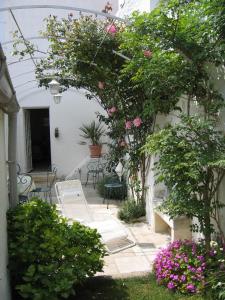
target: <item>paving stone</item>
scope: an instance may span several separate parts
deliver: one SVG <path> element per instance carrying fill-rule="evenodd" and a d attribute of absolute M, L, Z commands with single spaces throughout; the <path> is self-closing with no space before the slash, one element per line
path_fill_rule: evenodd
<path fill-rule="evenodd" d="M 151 270 L 151 266 L 148 260 L 144 257 L 140 256 L 141 257 L 132 257 L 132 262 L 129 257 L 125 257 L 117 258 L 115 259 L 116 265 L 120 273 L 142 272 L 147 272 Z"/>
<path fill-rule="evenodd" d="M 168 235 L 159 234 L 153 233 L 149 225 L 149 224 L 143 222 L 132 224 L 127 224 L 118 220 L 120 222 L 127 228 L 129 238 L 133 240 L 137 243 L 134 247 L 129 248 L 114 254 L 110 254 L 104 258 L 105 263 L 103 272 L 98 272 L 95 276 L 111 276 L 115 278 L 122 277 L 126 277 L 144 274 L 151 271 L 153 262 L 157 252 L 168 244 L 169 240 Z M 119 202 L 111 203 L 110 201 L 109 209 L 107 209 L 106 205 L 102 203 L 102 198 L 98 196 L 96 190 L 93 189 L 93 185 L 91 184 L 86 187 L 83 186 L 84 192 L 92 214 L 95 221 L 107 220 L 111 218 L 117 218 L 118 206 Z M 53 197 L 53 202 L 57 203 L 56 197 Z"/>

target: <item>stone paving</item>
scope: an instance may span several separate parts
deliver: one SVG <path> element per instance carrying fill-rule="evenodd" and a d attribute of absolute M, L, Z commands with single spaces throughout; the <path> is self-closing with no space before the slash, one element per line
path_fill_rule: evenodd
<path fill-rule="evenodd" d="M 170 240 L 170 236 L 162 234 L 157 234 L 152 232 L 150 226 L 146 222 L 142 222 L 133 224 L 127 224 L 122 222 L 127 229 L 131 238 L 136 242 L 135 246 L 124 250 L 114 254 L 111 254 L 105 257 L 105 264 L 103 272 L 97 274 L 97 276 L 110 276 L 115 278 L 132 276 L 137 275 L 142 275 L 148 273 L 152 270 L 152 264 L 156 254 L 159 249 L 167 245 Z M 91 184 L 86 187 L 83 187 L 86 198 L 96 220 L 105 219 L 107 215 L 110 216 L 117 217 L 118 208 L 121 203 L 120 201 L 110 201 L 109 208 L 108 210 L 106 204 L 102 204 L 102 198 L 98 196 L 92 185 Z"/>
<path fill-rule="evenodd" d="M 115 278 L 117 278 L 144 275 L 151 272 L 154 258 L 159 249 L 167 245 L 170 240 L 170 235 L 153 233 L 150 226 L 144 221 L 132 224 L 127 224 L 119 220 L 127 229 L 129 238 L 135 241 L 136 245 L 132 247 L 116 253 L 114 254 L 110 254 L 104 258 L 105 262 L 103 272 L 96 273 L 96 276 L 109 276 Z M 110 200 L 109 208 L 101 202 L 104 200 L 98 195 L 96 190 L 94 190 L 92 184 L 88 184 L 88 187 L 83 186 L 84 193 L 95 221 L 105 220 L 111 218 L 117 218 L 118 209 L 121 204 L 120 201 Z M 53 203 L 58 203 L 53 190 L 52 194 Z"/>

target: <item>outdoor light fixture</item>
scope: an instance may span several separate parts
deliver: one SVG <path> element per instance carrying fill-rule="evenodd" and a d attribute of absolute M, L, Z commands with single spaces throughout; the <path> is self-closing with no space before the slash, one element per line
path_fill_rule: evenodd
<path fill-rule="evenodd" d="M 49 84 L 48 83 L 50 89 L 50 93 L 53 95 L 57 95 L 59 93 L 60 87 L 60 83 L 53 79 Z"/>
<path fill-rule="evenodd" d="M 59 129 L 60 128 L 56 127 L 54 132 L 55 138 L 58 138 L 59 136 Z"/>
<path fill-rule="evenodd" d="M 122 176 L 124 172 L 124 170 L 123 166 L 121 162 L 119 162 L 115 169 L 115 171 L 117 174 L 121 182 L 121 180 Z"/>
<path fill-rule="evenodd" d="M 54 102 L 57 104 L 59 104 L 61 102 L 62 94 L 58 93 L 59 94 L 53 95 Z"/>

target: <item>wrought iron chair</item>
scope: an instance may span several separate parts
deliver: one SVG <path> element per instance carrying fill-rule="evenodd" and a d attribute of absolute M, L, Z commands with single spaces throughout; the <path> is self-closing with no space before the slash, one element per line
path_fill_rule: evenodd
<path fill-rule="evenodd" d="M 86 186 L 89 180 L 90 175 L 91 175 L 93 180 L 93 184 L 94 190 L 97 182 L 98 182 L 101 173 L 103 178 L 104 176 L 104 164 L 101 163 L 99 159 L 96 160 L 91 160 L 87 165 L 87 177 L 85 185 Z"/>
<path fill-rule="evenodd" d="M 32 177 L 28 174 L 18 174 L 17 177 L 17 186 L 19 199 L 19 203 L 21 204 L 27 202 L 29 198 L 29 194 L 31 191 L 32 184 L 33 182 Z"/>
<path fill-rule="evenodd" d="M 52 189 L 56 180 L 57 172 L 57 168 L 55 167 L 53 167 L 52 170 L 47 172 L 46 185 L 45 185 L 38 187 L 37 187 L 33 190 L 32 191 L 32 195 L 43 193 L 44 197 L 44 198 L 47 202 L 48 198 L 50 202 L 52 205 Z"/>

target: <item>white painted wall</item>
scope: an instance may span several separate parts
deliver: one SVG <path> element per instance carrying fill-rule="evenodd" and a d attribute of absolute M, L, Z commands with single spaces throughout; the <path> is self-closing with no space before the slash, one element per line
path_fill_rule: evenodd
<path fill-rule="evenodd" d="M 157 5 L 159 1 L 159 0 L 119 0 L 119 8 L 117 14 L 118 16 L 123 17 L 130 16 L 134 11 L 145 12 L 149 12 L 153 10 Z"/>
<path fill-rule="evenodd" d="M 49 108 L 50 116 L 51 155 L 52 163 L 57 166 L 58 172 L 58 176 L 66 176 L 89 155 L 88 145 L 78 145 L 81 140 L 79 127 L 84 123 L 88 123 L 95 119 L 96 119 L 96 112 L 104 113 L 104 111 L 98 103 L 93 100 L 86 100 L 85 93 L 83 90 L 70 90 L 64 93 L 60 104 L 55 104 L 49 91 L 40 89 L 35 92 L 20 99 L 20 103 L 21 109 L 18 117 L 19 121 L 18 128 L 20 139 L 18 137 L 18 161 L 21 162 L 21 166 L 26 169 L 25 142 L 23 110 L 33 108 Z M 54 132 L 56 126 L 59 130 L 59 137 L 55 139 Z"/>
<path fill-rule="evenodd" d="M 0 300 L 10 300 L 9 284 L 9 280 L 7 268 L 8 257 L 7 248 L 7 229 L 6 212 L 8 208 L 8 201 L 7 178 L 7 169 L 5 151 L 5 141 L 4 118 L 4 114 L 0 109 L 0 192 L 0 248 Z"/>

